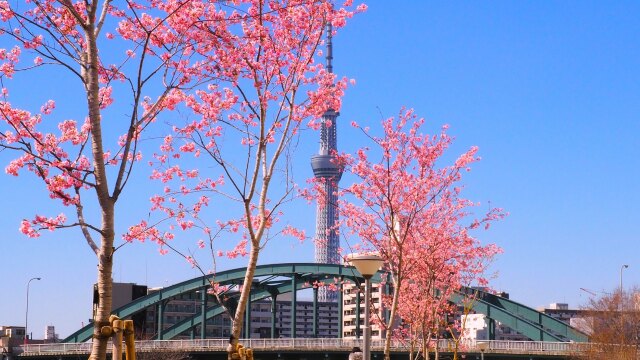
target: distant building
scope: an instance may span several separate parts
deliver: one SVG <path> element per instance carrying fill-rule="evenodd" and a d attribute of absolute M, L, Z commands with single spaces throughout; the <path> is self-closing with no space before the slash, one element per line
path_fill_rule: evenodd
<path fill-rule="evenodd" d="M 318 318 L 318 332 L 317 337 L 324 338 L 334 338 L 338 337 L 339 331 L 338 306 L 338 302 L 318 302 L 317 316 Z M 309 338 L 314 336 L 313 331 L 313 301 L 298 301 L 296 307 L 296 338 Z M 276 315 L 277 323 L 277 333 L 281 337 L 291 337 L 291 301 L 277 301 L 277 311 Z M 265 318 L 272 313 L 264 311 L 259 322 L 263 324 L 267 322 Z M 264 310 L 269 310 L 270 306 L 270 302 L 261 304 Z M 252 329 L 257 320 L 252 309 Z M 256 331 L 254 330 L 251 337 L 255 337 Z M 269 304 L 269 307 L 264 306 Z"/>
<path fill-rule="evenodd" d="M 483 314 L 469 314 L 461 316 L 461 322 L 463 325 L 463 336 L 465 339 L 476 340 L 489 340 L 488 318 Z M 529 338 L 517 332 L 501 323 L 496 321 L 495 324 L 495 340 L 520 341 L 529 341 Z"/>
<path fill-rule="evenodd" d="M 134 316 L 134 321 L 137 338 L 144 339 L 156 338 L 160 326 L 165 331 L 184 320 L 201 314 L 202 304 L 200 291 L 187 294 L 183 294 L 170 299 L 163 305 L 162 314 L 162 319 L 158 318 L 158 306 L 152 307 Z M 251 338 L 271 338 L 272 304 L 270 298 L 251 303 Z M 337 337 L 339 332 L 338 303 L 334 302 L 318 302 L 318 326 L 317 337 Z M 283 294 L 278 296 L 275 308 L 275 332 L 274 337 L 291 337 L 291 307 L 290 294 Z M 313 301 L 297 301 L 296 314 L 296 338 L 313 337 Z M 223 313 L 206 321 L 205 338 L 229 338 L 231 331 L 231 320 L 227 313 Z M 118 284 L 114 289 L 114 299 L 119 299 L 119 303 L 114 300 L 114 309 L 125 304 L 126 299 L 134 300 L 141 295 L 134 290 L 144 288 L 149 294 L 162 289 L 145 287 L 133 284 Z M 197 326 L 191 330 L 179 335 L 175 339 L 201 338 L 201 327 Z M 207 294 L 207 306 L 217 303 L 215 296 Z M 226 304 L 232 308 L 233 304 Z"/>
<path fill-rule="evenodd" d="M 112 306 L 113 309 L 116 309 L 125 305 L 132 301 L 144 296 L 148 295 L 148 289 L 146 285 L 138 285 L 134 283 L 113 283 Z M 96 290 L 97 292 L 97 285 Z"/>
<path fill-rule="evenodd" d="M 112 286 L 112 309 L 115 310 L 135 300 L 148 294 L 147 286 L 143 285 L 138 285 L 134 283 L 118 283 L 114 282 Z M 140 338 L 146 325 L 147 311 L 145 310 L 133 315 L 131 318 L 133 320 L 135 332 Z M 97 284 L 94 284 L 93 307 L 94 315 L 97 310 L 98 302 L 98 291 Z"/>
<path fill-rule="evenodd" d="M 569 305 L 566 303 L 551 303 L 549 307 L 549 309 L 554 310 L 567 310 L 569 309 Z"/>
<path fill-rule="evenodd" d="M 25 333 L 25 326 L 4 326 L 0 325 L 0 358 L 2 358 L 2 354 L 11 352 L 11 348 L 14 346 L 18 346 L 24 343 Z"/>
<path fill-rule="evenodd" d="M 574 309 L 570 309 L 568 304 L 564 303 L 551 303 L 548 308 L 540 308 L 536 310 L 543 313 L 553 318 L 561 321 L 567 324 L 571 325 L 572 319 L 581 318 L 586 316 L 584 310 Z"/>
<path fill-rule="evenodd" d="M 0 326 L 0 337 L 6 337 L 8 338 L 24 340 L 25 336 L 25 327 L 23 326 Z"/>
<path fill-rule="evenodd" d="M 343 285 L 343 330 L 342 338 L 359 338 L 363 336 L 365 302 L 364 283 L 359 287 L 353 283 L 347 283 Z M 372 310 L 371 315 L 372 319 L 378 316 L 384 319 L 385 313 L 381 305 L 382 289 L 379 285 L 374 283 L 372 286 L 371 303 L 373 308 L 378 310 L 376 315 Z M 372 339 L 383 339 L 386 335 L 383 329 L 376 323 L 371 323 L 371 335 Z M 359 325 L 358 322 L 358 312 L 360 316 Z M 360 300 L 358 304 L 358 296 Z"/>
<path fill-rule="evenodd" d="M 588 335 L 590 335 L 592 331 L 592 317 L 589 315 L 587 310 L 571 309 L 567 303 L 551 303 L 548 308 L 539 308 L 537 310 L 553 318 L 561 321 Z"/>
<path fill-rule="evenodd" d="M 571 309 L 567 303 L 551 303 L 548 308 L 539 308 L 538 311 L 567 324 L 587 334 L 590 334 L 590 321 L 585 310 Z M 485 316 L 481 314 L 471 314 L 467 316 L 466 323 L 464 327 L 466 332 L 465 337 L 471 339 L 484 340 L 488 340 L 488 333 L 487 322 Z M 526 337 L 503 325 L 496 321 L 496 329 L 495 340 L 526 341 L 531 340 Z"/>
<path fill-rule="evenodd" d="M 25 338 L 25 326 L 4 326 L 0 325 L 0 336 L 2 347 L 16 346 L 24 344 Z M 45 331 L 44 338 L 36 339 L 28 339 L 29 344 L 39 344 L 55 342 L 59 340 L 58 334 L 55 333 L 55 326 L 46 326 Z M 1 354 L 1 348 L 0 351 Z"/>
<path fill-rule="evenodd" d="M 46 326 L 45 331 L 45 338 L 44 338 L 46 342 L 56 342 L 59 340 L 59 336 L 56 332 L 55 334 L 55 326 L 49 325 L 50 326 Z"/>
<path fill-rule="evenodd" d="M 468 339 L 475 340 L 486 340 L 489 338 L 488 329 L 488 325 L 483 314 L 470 314 L 463 317 L 461 323 L 463 326 L 463 336 Z"/>

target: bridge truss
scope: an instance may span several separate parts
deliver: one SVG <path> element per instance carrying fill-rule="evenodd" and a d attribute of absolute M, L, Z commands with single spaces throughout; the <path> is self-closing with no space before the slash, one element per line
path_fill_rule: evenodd
<path fill-rule="evenodd" d="M 213 275 L 195 278 L 167 287 L 135 300 L 113 311 L 120 319 L 127 318 L 148 308 L 155 307 L 158 320 L 157 340 L 167 340 L 199 327 L 202 339 L 205 335 L 206 321 L 224 312 L 223 307 L 216 302 L 209 303 L 207 294 Z M 272 309 L 271 334 L 275 334 L 275 302 L 279 294 L 291 293 L 291 336 L 296 338 L 296 317 L 297 291 L 306 288 L 313 288 L 314 299 L 313 314 L 314 334 L 317 335 L 318 322 L 317 305 L 318 290 L 309 285 L 317 282 L 334 283 L 339 287 L 343 282 L 348 281 L 359 284 L 365 281 L 354 268 L 341 265 L 306 263 L 277 264 L 260 265 L 256 269 L 251 295 L 251 302 L 267 299 L 272 300 Z M 451 298 L 452 302 L 462 304 L 466 294 L 476 293 L 476 297 L 472 304 L 472 312 L 484 314 L 488 318 L 489 339 L 495 340 L 495 321 L 499 322 L 535 341 L 566 341 L 583 342 L 588 341 L 588 337 L 564 323 L 529 307 L 499 296 L 475 289 L 465 288 Z M 162 321 L 164 308 L 170 300 L 180 296 L 198 293 L 200 298 L 201 311 L 165 329 Z M 242 283 L 245 273 L 244 267 L 216 273 L 215 283 L 230 289 L 228 296 L 233 297 L 231 290 Z M 66 338 L 63 342 L 84 342 L 90 339 L 93 333 L 93 324 L 89 324 Z M 338 291 L 338 302 L 339 334 L 342 334 L 342 315 L 343 293 Z M 244 327 L 245 337 L 249 338 L 251 321 L 246 321 Z M 375 284 L 381 282 L 382 273 L 378 273 L 372 280 Z M 250 306 L 247 306 L 246 317 L 250 318 Z"/>

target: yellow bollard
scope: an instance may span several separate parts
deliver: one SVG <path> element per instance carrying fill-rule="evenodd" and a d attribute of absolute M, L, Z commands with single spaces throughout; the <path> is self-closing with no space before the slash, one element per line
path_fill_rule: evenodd
<path fill-rule="evenodd" d="M 122 360 L 122 343 L 124 327 L 124 322 L 115 316 L 113 314 L 110 319 L 114 333 L 112 339 L 113 343 L 112 360 Z"/>
<path fill-rule="evenodd" d="M 232 351 L 230 355 L 230 359 L 233 360 L 239 360 L 241 359 L 240 354 L 241 349 L 243 348 L 242 344 L 238 344 L 240 343 L 236 344 Z"/>
<path fill-rule="evenodd" d="M 133 320 L 124 320 L 124 330 L 126 349 L 126 360 L 136 360 L 135 345 L 135 340 L 134 325 Z"/>

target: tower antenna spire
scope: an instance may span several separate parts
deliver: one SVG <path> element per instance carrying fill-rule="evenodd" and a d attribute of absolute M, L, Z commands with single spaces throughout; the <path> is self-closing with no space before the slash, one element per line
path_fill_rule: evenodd
<path fill-rule="evenodd" d="M 337 163 L 335 157 L 337 150 L 337 121 L 339 113 L 330 108 L 323 113 L 320 135 L 320 148 L 318 154 L 311 157 L 311 164 L 315 178 L 323 184 L 325 197 L 324 202 L 325 206 L 318 202 L 316 217 L 315 252 L 315 262 L 323 264 L 340 264 L 339 244 L 340 242 L 337 227 L 339 223 L 339 213 L 337 205 L 338 199 L 338 183 L 342 175 L 343 170 Z M 333 58 L 332 31 L 331 21 L 325 25 L 326 37 L 326 69 L 329 73 L 333 73 L 333 67 L 332 62 Z M 336 302 L 338 298 L 337 294 L 325 288 L 320 288 L 318 294 L 319 302 Z"/>
<path fill-rule="evenodd" d="M 332 25 L 330 21 L 328 21 L 326 27 L 327 36 L 326 53 L 326 66 L 329 73 L 333 73 L 333 68 L 332 64 L 333 56 L 332 35 Z"/>

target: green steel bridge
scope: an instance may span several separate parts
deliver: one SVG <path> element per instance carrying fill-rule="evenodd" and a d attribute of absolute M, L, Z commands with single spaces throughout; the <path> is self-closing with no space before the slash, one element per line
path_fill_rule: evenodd
<path fill-rule="evenodd" d="M 170 286 L 140 298 L 113 311 L 122 320 L 153 306 L 158 316 L 158 329 L 154 340 L 169 340 L 200 327 L 201 338 L 204 340 L 206 321 L 224 312 L 222 305 L 215 303 L 207 304 L 207 293 L 213 275 L 195 278 Z M 517 302 L 489 293 L 474 289 L 465 288 L 451 298 L 452 302 L 460 304 L 465 300 L 465 294 L 476 293 L 476 298 L 472 303 L 472 312 L 484 314 L 488 319 L 489 340 L 495 340 L 495 321 L 499 322 L 535 341 L 546 342 L 587 342 L 588 337 L 565 323 Z M 257 267 L 251 293 L 251 302 L 271 298 L 274 302 L 279 294 L 291 293 L 291 309 L 296 309 L 297 291 L 303 289 L 316 282 L 335 282 L 339 284 L 346 280 L 360 284 L 364 280 L 354 268 L 349 266 L 311 263 L 264 264 Z M 179 296 L 196 292 L 200 294 L 201 311 L 165 329 L 162 321 L 164 308 L 168 301 Z M 242 283 L 245 273 L 245 267 L 216 273 L 215 280 L 220 286 L 234 286 Z M 66 343 L 83 343 L 90 339 L 93 333 L 93 324 L 88 324 L 62 341 Z M 338 292 L 338 303 L 339 329 L 338 334 L 342 334 L 342 292 Z M 291 312 L 291 337 L 296 339 L 296 311 Z M 318 321 L 317 306 L 313 306 L 314 335 L 317 335 Z M 275 334 L 275 307 L 272 308 L 271 334 Z M 245 321 L 245 338 L 249 338 L 251 321 Z M 378 273 L 371 281 L 379 283 L 384 274 Z M 317 288 L 313 288 L 314 305 L 317 305 Z M 247 306 L 246 318 L 250 317 L 251 306 Z"/>

